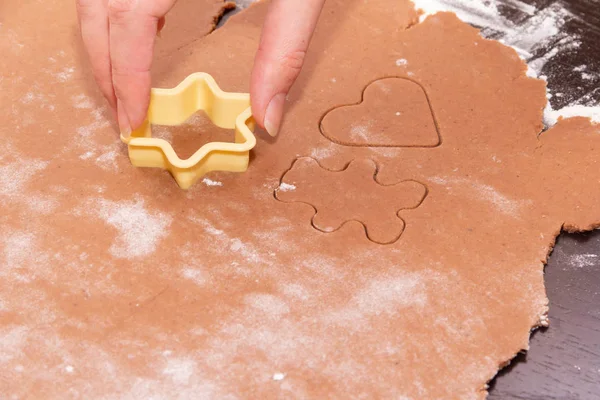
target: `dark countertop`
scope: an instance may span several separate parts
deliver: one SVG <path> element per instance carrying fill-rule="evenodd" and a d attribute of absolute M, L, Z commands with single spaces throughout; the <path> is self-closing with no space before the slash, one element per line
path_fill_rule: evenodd
<path fill-rule="evenodd" d="M 535 331 L 531 339 L 530 350 L 525 354 L 520 354 L 509 367 L 502 370 L 490 386 L 490 400 L 511 399 L 552 400 L 600 399 L 600 231 L 581 234 L 561 234 L 545 270 L 545 281 L 550 304 L 549 318 L 551 327 Z M 541 73 L 547 77 L 551 93 L 563 93 L 562 97 L 553 96 L 550 101 L 555 110 L 574 103 L 593 106 L 600 105 L 600 0 L 564 0 L 560 1 L 538 0 L 523 0 L 527 4 L 535 5 L 539 12 L 558 3 L 577 17 L 565 23 L 562 29 L 571 37 L 576 36 L 581 46 L 565 51 L 560 51 L 546 62 Z M 532 59 L 539 58 L 559 47 L 561 43 L 552 43 L 537 50 Z M 586 65 L 593 78 L 584 79 L 576 67 Z M 507 9 L 507 15 L 511 15 L 511 0 L 497 1 Z M 512 12 L 513 17 L 518 17 L 518 12 Z M 590 181 L 595 185 L 598 181 Z"/>
<path fill-rule="evenodd" d="M 531 339 L 529 352 L 519 355 L 510 366 L 501 371 L 491 386 L 489 400 L 510 399 L 545 400 L 600 399 L 600 230 L 585 234 L 562 234 L 545 270 L 545 281 L 550 302 L 550 327 L 534 332 Z"/>
<path fill-rule="evenodd" d="M 600 230 L 591 233 L 561 235 L 545 269 L 545 279 L 550 305 L 550 327 L 533 332 L 529 352 L 520 355 L 491 382 L 489 400 L 517 399 L 536 400 L 577 400 L 600 399 Z M 568 35 L 577 36 L 578 47 L 560 51 L 546 62 L 540 73 L 546 76 L 551 93 L 562 93 L 561 97 L 553 96 L 550 101 L 555 110 L 571 104 L 600 105 L 600 0 L 491 0 L 496 2 L 503 17 L 521 24 L 534 17 L 520 11 L 519 2 L 533 5 L 537 10 L 536 15 L 549 7 L 561 5 L 576 17 L 566 22 L 562 28 Z M 528 60 L 540 59 L 562 45 L 557 41 L 536 50 Z M 581 65 L 587 65 L 586 71 L 595 73 L 592 79 L 583 79 L 581 71 L 574 70 Z M 489 28 L 482 31 L 485 36 L 491 38 L 502 38 L 501 34 Z M 475 2 L 480 0 L 440 0 L 451 4 Z M 237 0 L 237 4 L 248 4 L 249 0 Z M 599 184 L 595 181 L 589 184 Z"/>

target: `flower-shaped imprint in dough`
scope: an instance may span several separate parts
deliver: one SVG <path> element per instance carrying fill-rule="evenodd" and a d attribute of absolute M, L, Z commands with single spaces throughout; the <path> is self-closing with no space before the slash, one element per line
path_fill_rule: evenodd
<path fill-rule="evenodd" d="M 383 78 L 370 83 L 363 91 L 361 101 L 356 104 L 343 105 L 332 109 L 326 113 L 321 122 L 320 128 L 323 136 L 336 143 L 343 145 L 361 147 L 435 147 L 441 144 L 441 140 L 435 117 L 426 92 L 422 86 L 416 82 L 407 78 Z"/>
<path fill-rule="evenodd" d="M 408 180 L 389 185 L 383 185 L 377 181 L 377 165 L 370 159 L 353 160 L 342 171 L 333 171 L 323 168 L 314 158 L 304 157 L 296 160 L 291 167 L 283 176 L 275 195 L 278 200 L 288 203 L 304 203 L 312 206 L 316 210 L 312 222 L 313 227 L 323 232 L 333 232 L 341 228 L 346 222 L 357 221 L 363 225 L 367 236 L 371 241 L 381 244 L 395 243 L 400 237 L 405 228 L 405 221 L 398 216 L 400 211 L 418 207 L 424 200 L 427 194 L 427 187 L 417 181 Z"/>

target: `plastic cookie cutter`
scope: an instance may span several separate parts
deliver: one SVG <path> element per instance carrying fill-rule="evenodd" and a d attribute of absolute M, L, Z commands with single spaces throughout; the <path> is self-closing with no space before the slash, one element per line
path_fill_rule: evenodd
<path fill-rule="evenodd" d="M 174 89 L 152 89 L 150 103 L 146 119 L 141 127 L 133 131 L 129 137 L 121 136 L 121 140 L 128 145 L 129 158 L 134 166 L 160 168 L 168 170 L 182 189 L 187 189 L 208 172 L 215 171 L 244 172 L 248 169 L 250 151 L 256 144 L 256 139 L 253 133 L 255 125 L 251 111 L 249 94 L 239 93 L 229 93 L 222 91 L 212 77 L 205 73 L 193 73 Z M 165 140 L 152 137 L 152 124 L 172 126 L 181 124 L 199 110 L 203 110 L 216 126 L 226 129 L 235 129 L 235 142 L 212 142 L 205 144 L 185 161 L 179 158 L 170 143 Z"/>

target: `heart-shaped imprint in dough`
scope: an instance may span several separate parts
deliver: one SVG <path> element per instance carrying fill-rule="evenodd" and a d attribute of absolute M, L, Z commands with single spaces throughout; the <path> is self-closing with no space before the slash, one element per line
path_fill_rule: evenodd
<path fill-rule="evenodd" d="M 326 113 L 321 122 L 320 128 L 323 135 L 330 140 L 341 145 L 368 147 L 437 147 L 441 142 L 439 132 L 431 106 L 426 93 L 421 85 L 407 78 L 384 78 L 370 83 L 364 90 L 361 102 L 357 104 L 343 105 L 335 108 Z"/>

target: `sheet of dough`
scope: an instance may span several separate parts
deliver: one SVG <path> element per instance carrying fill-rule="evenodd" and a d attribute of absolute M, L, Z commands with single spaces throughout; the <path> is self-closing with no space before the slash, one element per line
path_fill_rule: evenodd
<path fill-rule="evenodd" d="M 562 226 L 570 230 L 592 229 L 600 222 L 598 171 L 599 128 L 582 119 L 567 120 L 540 136 L 545 83 L 525 77 L 525 65 L 512 49 L 485 39 L 451 14 L 437 14 L 420 24 L 410 2 L 394 0 L 328 0 L 302 74 L 288 100 L 288 115 L 276 142 L 261 135 L 247 174 L 216 173 L 184 193 L 166 172 L 132 168 L 86 68 L 71 0 L 27 1 L 0 5 L 0 121 L 0 398 L 325 398 L 480 399 L 486 396 L 486 382 L 521 349 L 527 349 L 530 329 L 546 322 L 547 303 L 543 283 L 543 264 Z M 402 213 L 406 225 L 399 240 L 388 246 L 368 241 L 361 223 L 351 222 L 328 234 L 311 227 L 312 206 L 279 202 L 273 196 L 285 171 L 301 156 L 314 157 L 325 169 L 340 170 L 352 160 L 373 159 L 382 185 L 411 179 L 427 186 L 428 195 L 419 207 Z M 416 81 L 426 92 L 442 140 L 439 147 L 350 147 L 333 144 L 318 130 L 321 119 L 331 108 L 358 103 L 368 84 L 387 76 Z M 172 87 L 193 71 L 210 72 L 226 91 L 246 91 L 266 3 L 259 3 L 229 21 L 222 29 L 156 59 L 155 86 Z M 206 0 L 197 20 L 209 32 L 223 2 Z M 371 115 L 377 126 L 400 111 L 392 104 Z M 344 192 L 322 194 L 344 208 Z M 368 136 L 369 125 L 355 128 Z"/>

